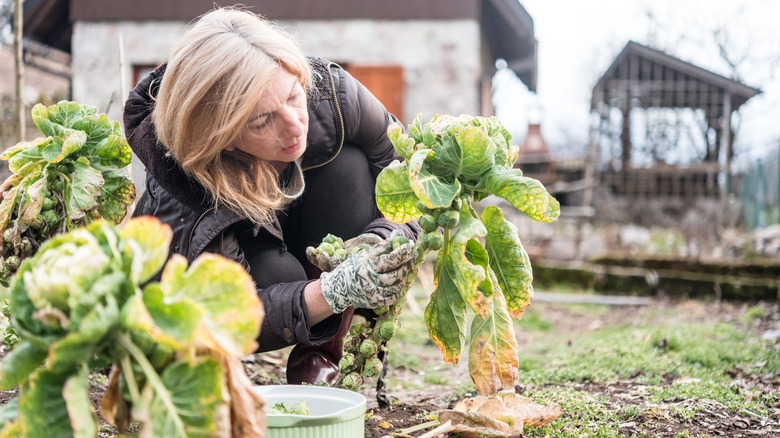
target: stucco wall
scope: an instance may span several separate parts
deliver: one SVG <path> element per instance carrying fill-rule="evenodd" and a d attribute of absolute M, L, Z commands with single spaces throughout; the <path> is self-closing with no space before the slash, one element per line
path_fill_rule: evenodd
<path fill-rule="evenodd" d="M 406 87 L 404 112 L 409 119 L 422 112 L 424 120 L 437 113 L 459 114 L 464 113 L 476 114 L 478 110 L 477 82 L 480 72 L 480 38 L 478 22 L 469 20 L 447 21 L 386 21 L 352 20 L 348 21 L 312 21 L 281 24 L 298 39 L 306 52 L 338 62 L 371 65 L 393 64 L 403 67 Z"/>

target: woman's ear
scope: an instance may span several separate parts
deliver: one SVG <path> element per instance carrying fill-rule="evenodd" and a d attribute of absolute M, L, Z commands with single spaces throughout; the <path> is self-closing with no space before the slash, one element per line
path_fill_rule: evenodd
<path fill-rule="evenodd" d="M 235 146 L 232 144 L 230 144 L 223 149 L 226 151 L 231 152 L 235 150 Z"/>

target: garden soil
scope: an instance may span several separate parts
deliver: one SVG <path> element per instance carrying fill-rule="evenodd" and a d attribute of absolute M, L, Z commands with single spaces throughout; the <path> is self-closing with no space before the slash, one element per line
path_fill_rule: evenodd
<path fill-rule="evenodd" d="M 444 364 L 436 346 L 425 340 L 419 341 L 430 346 L 421 354 L 415 349 L 415 366 L 400 366 L 388 370 L 385 393 L 392 402 L 389 406 L 379 406 L 374 388 L 364 389 L 368 404 L 365 426 L 365 438 L 378 438 L 391 436 L 401 429 L 429 422 L 429 414 L 450 408 L 465 394 L 469 379 L 465 363 L 454 367 Z M 676 400 L 649 407 L 654 415 L 643 415 L 619 425 L 619 433 L 626 437 L 639 436 L 648 431 L 659 437 L 691 436 L 730 437 L 776 437 L 780 435 L 772 430 L 780 430 L 780 404 L 770 407 L 773 413 L 769 419 L 749 412 L 735 413 L 716 401 L 698 400 Z M 704 303 L 697 301 L 672 302 L 654 299 L 649 306 L 614 306 L 608 313 L 597 314 L 575 311 L 570 307 L 548 302 L 533 304 L 527 312 L 538 306 L 555 331 L 574 334 L 604 327 L 609 324 L 661 324 L 669 321 L 669 313 L 682 322 L 711 321 L 716 318 L 732 322 L 740 321 L 750 305 L 739 303 Z M 630 379 L 611 383 L 580 382 L 567 384 L 571 389 L 609 400 L 617 406 L 635 405 L 644 409 L 648 408 L 648 394 L 643 385 Z M 254 382 L 260 384 L 284 384 L 284 365 L 289 349 L 250 356 L 245 363 L 247 373 Z M 746 385 L 755 390 L 777 393 L 780 389 L 780 376 L 760 374 L 751 369 L 738 368 L 730 371 L 738 384 Z M 780 311 L 777 305 L 767 305 L 770 311 L 768 317 L 745 328 L 758 337 L 767 332 L 778 329 L 780 322 Z M 685 405 L 696 412 L 693 419 L 677 418 L 669 408 L 673 405 Z M 527 336 L 520 331 L 518 337 L 520 349 L 545 341 Z M 91 389 L 93 404 L 97 406 L 104 389 L 100 383 L 94 383 Z M 0 405 L 17 395 L 17 391 L 0 391 Z M 518 387 L 515 391 L 533 395 L 534 387 Z M 108 427 L 103 427 L 100 437 L 115 436 Z M 662 385 L 673 385 L 678 376 L 669 376 Z M 404 355 L 404 351 L 391 350 L 391 354 Z M 419 436 L 422 432 L 415 432 L 410 436 Z M 583 432 L 587 431 L 587 425 L 583 425 Z"/>

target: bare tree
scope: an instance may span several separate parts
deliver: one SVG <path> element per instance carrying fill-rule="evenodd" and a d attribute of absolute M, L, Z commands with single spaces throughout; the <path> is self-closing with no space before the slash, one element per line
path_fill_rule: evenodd
<path fill-rule="evenodd" d="M 23 85 L 23 73 L 24 69 L 22 56 L 23 50 L 22 38 L 23 32 L 23 0 L 15 0 L 14 11 L 14 44 L 15 62 L 16 108 L 15 108 L 18 118 L 18 141 L 23 141 L 26 135 L 26 124 L 23 97 L 22 95 Z"/>

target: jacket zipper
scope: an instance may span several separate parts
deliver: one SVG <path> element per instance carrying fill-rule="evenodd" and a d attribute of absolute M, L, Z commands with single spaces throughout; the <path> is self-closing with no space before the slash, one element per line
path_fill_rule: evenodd
<path fill-rule="evenodd" d="M 335 84 L 335 80 L 331 71 L 331 66 L 336 66 L 340 68 L 335 62 L 330 62 L 327 67 L 332 88 L 333 99 L 340 125 L 340 143 L 335 154 L 325 162 L 302 169 L 303 171 L 307 171 L 313 169 L 321 167 L 330 163 L 338 156 L 343 146 L 345 138 L 345 130 L 343 117 L 339 103 L 338 96 Z"/>
<path fill-rule="evenodd" d="M 212 211 L 215 210 L 215 207 L 210 207 L 210 208 L 204 211 L 199 217 L 191 229 L 188 242 L 188 258 L 189 260 L 189 255 L 191 251 L 192 245 L 192 241 L 194 234 L 195 229 L 196 229 L 199 224 L 199 223 L 205 216 L 206 215 Z"/>

